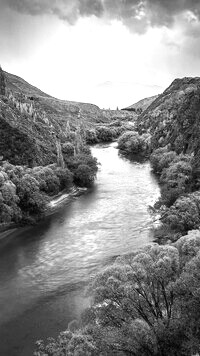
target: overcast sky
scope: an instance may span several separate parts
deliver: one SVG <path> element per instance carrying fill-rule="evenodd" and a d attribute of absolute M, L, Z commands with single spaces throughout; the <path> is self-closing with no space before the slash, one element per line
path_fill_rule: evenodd
<path fill-rule="evenodd" d="M 123 107 L 132 104 L 142 98 L 162 92 L 176 77 L 193 76 L 200 76 L 200 0 L 194 0 L 66 0 L 0 0 L 0 62 L 4 70 L 20 76 L 49 94 L 62 99 L 94 103 L 102 107 L 109 108 Z"/>

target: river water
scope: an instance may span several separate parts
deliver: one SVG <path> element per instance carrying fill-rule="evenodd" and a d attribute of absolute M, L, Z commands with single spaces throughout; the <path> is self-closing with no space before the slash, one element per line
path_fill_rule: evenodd
<path fill-rule="evenodd" d="M 54 214 L 41 221 L 37 226 L 13 233 L 6 242 L 2 241 L 0 245 L 0 356 L 32 356 L 35 340 L 57 335 L 59 331 L 67 328 L 68 322 L 77 318 L 89 302 L 84 296 L 85 285 L 93 275 L 120 254 L 125 254 L 135 250 L 152 241 L 151 220 L 147 206 L 155 202 L 159 195 L 159 189 L 156 179 L 152 174 L 149 163 L 140 163 L 132 162 L 119 156 L 114 144 L 104 146 L 96 146 L 92 149 L 100 164 L 96 182 L 93 189 L 69 203 Z"/>

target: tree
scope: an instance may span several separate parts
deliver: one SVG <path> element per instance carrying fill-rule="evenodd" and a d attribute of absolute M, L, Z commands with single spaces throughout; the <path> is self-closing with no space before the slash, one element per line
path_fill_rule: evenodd
<path fill-rule="evenodd" d="M 78 331 L 74 333 L 68 330 L 60 333 L 57 339 L 49 338 L 46 346 L 42 340 L 41 340 L 36 343 L 38 351 L 34 352 L 34 356 L 62 356 L 66 355 L 73 356 L 98 356 L 98 353 L 96 351 L 95 345 L 93 342 L 92 338 L 87 335 L 84 335 L 82 331 Z"/>
<path fill-rule="evenodd" d="M 75 150 L 75 148 L 73 144 L 69 142 L 67 142 L 62 145 L 62 150 L 64 157 L 64 159 L 68 157 L 74 156 Z"/>
<path fill-rule="evenodd" d="M 5 80 L 5 76 L 3 71 L 0 65 L 0 95 L 5 95 L 5 87 L 6 89 Z"/>
<path fill-rule="evenodd" d="M 86 140 L 87 144 L 94 144 L 98 142 L 97 133 L 95 129 L 87 129 L 86 132 Z"/>
<path fill-rule="evenodd" d="M 25 215 L 30 215 L 28 214 L 36 215 L 40 214 L 44 211 L 47 200 L 45 196 L 40 192 L 39 188 L 39 184 L 37 180 L 32 176 L 29 174 L 25 174 L 19 181 L 19 183 L 17 187 L 17 193 L 20 199 L 19 205 Z"/>
<path fill-rule="evenodd" d="M 100 126 L 96 128 L 96 132 L 97 138 L 99 142 L 109 142 L 113 140 L 113 129 L 106 126 Z"/>
<path fill-rule="evenodd" d="M 129 155 L 134 154 L 132 155 L 138 154 L 142 155 L 148 153 L 150 145 L 150 136 L 147 134 L 140 135 L 135 131 L 127 131 L 121 135 L 118 140 L 118 147 L 121 152 L 126 154 Z"/>
<path fill-rule="evenodd" d="M 118 338 L 115 340 L 116 348 L 123 351 L 123 346 L 130 344 L 129 351 L 129 355 L 138 355 L 137 351 L 145 347 L 143 341 L 145 333 L 147 340 L 151 340 L 148 352 L 144 355 L 149 355 L 154 354 L 152 350 L 157 347 L 156 355 L 173 355 L 169 353 L 170 344 L 167 350 L 164 350 L 165 346 L 162 345 L 163 339 L 163 334 L 173 323 L 177 316 L 177 311 L 176 298 L 173 289 L 173 285 L 179 270 L 179 260 L 178 251 L 175 247 L 154 245 L 149 247 L 132 257 L 118 260 L 113 266 L 109 267 L 103 272 L 98 274 L 89 289 L 93 296 L 93 308 L 95 311 L 95 319 L 101 327 L 111 328 L 116 330 L 116 335 L 119 335 L 124 327 L 130 330 L 128 334 L 134 334 L 136 329 L 135 325 L 137 324 L 139 328 L 137 336 L 137 341 L 132 337 L 123 338 L 123 343 L 120 344 Z"/>
<path fill-rule="evenodd" d="M 94 176 L 93 172 L 89 166 L 85 164 L 80 164 L 76 170 L 75 169 L 74 178 L 74 182 L 78 185 L 82 187 L 87 187 L 91 186 L 91 185 L 94 181 L 95 176 Z"/>
<path fill-rule="evenodd" d="M 155 173 L 161 174 L 164 168 L 168 168 L 171 162 L 176 158 L 177 154 L 173 151 L 169 151 L 168 152 L 167 147 L 157 148 L 151 155 L 150 158 L 151 165 Z"/>
<path fill-rule="evenodd" d="M 82 317 L 82 326 L 72 332 L 68 330 L 60 334 L 57 340 L 49 339 L 46 347 L 42 341 L 38 342 L 38 349 L 34 356 L 53 356 L 74 355 L 109 356 L 113 355 L 120 356 L 191 356 L 200 352 L 200 255 L 199 251 L 200 245 L 200 230 L 195 230 L 182 237 L 172 246 L 160 246 L 156 244 L 146 247 L 131 255 L 117 258 L 113 265 L 98 273 L 88 288 L 88 292 L 92 297 L 92 305 L 84 313 Z"/>
<path fill-rule="evenodd" d="M 183 233 L 200 227 L 200 192 L 195 192 L 187 195 L 179 197 L 172 206 L 165 211 L 161 215 L 161 221 L 165 224 L 169 226 L 176 231 L 179 231 Z"/>

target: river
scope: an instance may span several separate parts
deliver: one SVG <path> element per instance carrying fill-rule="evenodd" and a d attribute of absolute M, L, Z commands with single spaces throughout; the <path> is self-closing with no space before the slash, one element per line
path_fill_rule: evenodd
<path fill-rule="evenodd" d="M 85 284 L 95 273 L 113 260 L 116 255 L 129 253 L 152 241 L 151 224 L 151 218 L 147 208 L 159 197 L 159 188 L 156 180 L 152 173 L 148 162 L 142 163 L 131 162 L 119 156 L 114 144 L 109 145 L 92 147 L 93 154 L 101 164 L 94 187 L 84 195 L 75 199 L 54 214 L 46 218 L 34 227 L 30 227 L 22 231 L 13 232 L 6 242 L 1 242 L 0 247 L 0 356 L 32 356 L 35 340 L 57 335 L 60 330 L 66 329 L 68 322 L 79 317 L 80 313 L 89 304 L 88 299 L 84 297 Z"/>

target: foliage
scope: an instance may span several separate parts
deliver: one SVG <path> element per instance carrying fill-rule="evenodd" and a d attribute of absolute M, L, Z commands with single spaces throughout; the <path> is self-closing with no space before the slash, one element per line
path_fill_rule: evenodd
<path fill-rule="evenodd" d="M 84 335 L 82 331 L 78 331 L 74 333 L 68 330 L 60 333 L 57 339 L 49 338 L 46 346 L 42 340 L 40 340 L 36 343 L 38 351 L 34 352 L 34 356 L 62 356 L 67 355 L 71 356 L 75 355 L 80 356 L 97 356 L 96 349 L 95 345 L 91 337 L 87 335 Z"/>
<path fill-rule="evenodd" d="M 115 132 L 113 128 L 110 128 L 106 126 L 100 126 L 96 128 L 96 132 L 97 138 L 99 142 L 108 142 L 112 141 L 115 136 Z"/>
<path fill-rule="evenodd" d="M 49 196 L 55 195 L 64 189 L 69 190 L 73 183 L 82 186 L 89 186 L 93 183 L 96 176 L 97 169 L 97 160 L 92 157 L 90 148 L 85 143 L 85 130 L 80 124 L 75 131 L 72 131 L 68 122 L 66 129 L 65 136 L 65 141 L 61 145 L 60 141 L 52 130 L 53 139 L 56 143 L 57 151 L 57 163 L 50 164 L 46 166 L 34 166 L 34 159 L 35 153 L 31 145 L 28 149 L 32 151 L 33 160 L 26 162 L 28 166 L 14 165 L 4 160 L 0 170 L 0 222 L 8 222 L 29 221 L 38 217 L 43 213 Z M 14 147 L 10 150 L 11 155 L 15 148 L 16 142 L 12 140 Z M 15 156 L 13 162 L 18 162 Z M 21 147 L 20 142 L 16 150 Z M 26 145 L 23 150 L 26 151 Z M 22 158 L 19 154 L 19 160 Z M 10 195 L 10 201 L 7 200 Z M 31 165 L 34 167 L 30 168 Z M 1 122 L 0 127 L 1 130 Z"/>
<path fill-rule="evenodd" d="M 38 154 L 37 149 L 34 143 L 31 139 L 21 132 L 16 128 L 12 127 L 5 121 L 0 119 L 0 138 L 1 136 L 0 145 L 0 151 L 6 161 L 7 160 L 13 164 L 24 164 L 32 166 L 34 163 Z"/>
<path fill-rule="evenodd" d="M 98 143 L 98 139 L 96 130 L 94 129 L 87 129 L 86 132 L 86 140 L 87 144 L 93 144 Z"/>
<path fill-rule="evenodd" d="M 47 340 L 47 345 L 42 341 L 37 342 L 37 349 L 34 356 L 90 355 L 94 356 L 98 355 L 105 356 L 115 355 L 152 356 L 191 356 L 200 351 L 200 314 L 199 310 L 200 270 L 200 230 L 195 230 L 182 237 L 172 246 L 160 246 L 156 244 L 146 247 L 131 255 L 117 258 L 114 264 L 97 274 L 89 286 L 88 293 L 92 295 L 92 304 L 82 317 L 82 327 L 73 332 L 68 330 L 60 334 L 58 338 Z"/>
<path fill-rule="evenodd" d="M 76 184 L 81 187 L 87 187 L 91 186 L 94 181 L 95 177 L 93 170 L 86 164 L 80 164 L 75 171 L 74 176 L 74 180 L 75 184 Z"/>
<path fill-rule="evenodd" d="M 150 145 L 150 136 L 147 134 L 140 135 L 135 131 L 127 131 L 121 135 L 118 140 L 118 147 L 120 151 L 121 152 L 127 155 L 137 154 L 144 155 L 148 153 Z"/>
<path fill-rule="evenodd" d="M 29 221 L 40 216 L 44 211 L 49 198 L 47 196 L 56 194 L 63 189 L 69 189 L 71 186 L 73 177 L 71 172 L 66 168 L 58 167 L 56 164 L 47 166 L 40 166 L 32 168 L 28 168 L 25 166 L 15 166 L 7 162 L 5 162 L 0 168 L 0 222 L 12 222 Z"/>
<path fill-rule="evenodd" d="M 87 129 L 85 133 L 86 135 L 86 140 L 87 144 L 92 144 L 106 142 L 110 142 L 116 139 L 126 130 L 132 130 L 134 126 L 126 124 L 127 123 L 123 124 L 119 120 L 115 120 L 106 126 L 96 126 L 96 128 Z"/>
<path fill-rule="evenodd" d="M 76 155 L 72 158 L 68 157 L 66 160 L 66 163 L 69 170 L 73 173 L 77 170 L 78 166 L 82 164 L 89 166 L 94 175 L 95 176 L 98 169 L 97 164 L 97 160 L 90 154 L 88 154 L 90 155 L 81 153 Z"/>
<path fill-rule="evenodd" d="M 161 185 L 161 200 L 160 198 L 161 203 L 169 207 L 181 196 L 185 194 L 190 192 L 192 188 L 192 180 L 193 182 L 192 170 L 191 159 L 183 160 L 184 157 L 182 157 L 182 160 L 178 160 L 179 156 L 169 164 L 168 168 L 164 168 L 161 175 L 160 179 Z"/>
<path fill-rule="evenodd" d="M 200 227 L 200 192 L 196 191 L 198 192 L 191 193 L 187 195 L 179 197 L 172 206 L 162 213 L 161 217 L 161 221 L 165 224 L 169 225 L 173 230 L 178 231 L 185 232 L 189 230 L 195 229 Z"/>
<path fill-rule="evenodd" d="M 150 157 L 151 166 L 152 166 L 154 172 L 160 174 L 162 173 L 163 169 L 168 168 L 170 164 L 177 156 L 177 154 L 173 151 L 168 151 L 167 147 L 163 147 L 159 148 L 154 151 L 153 152 Z"/>

